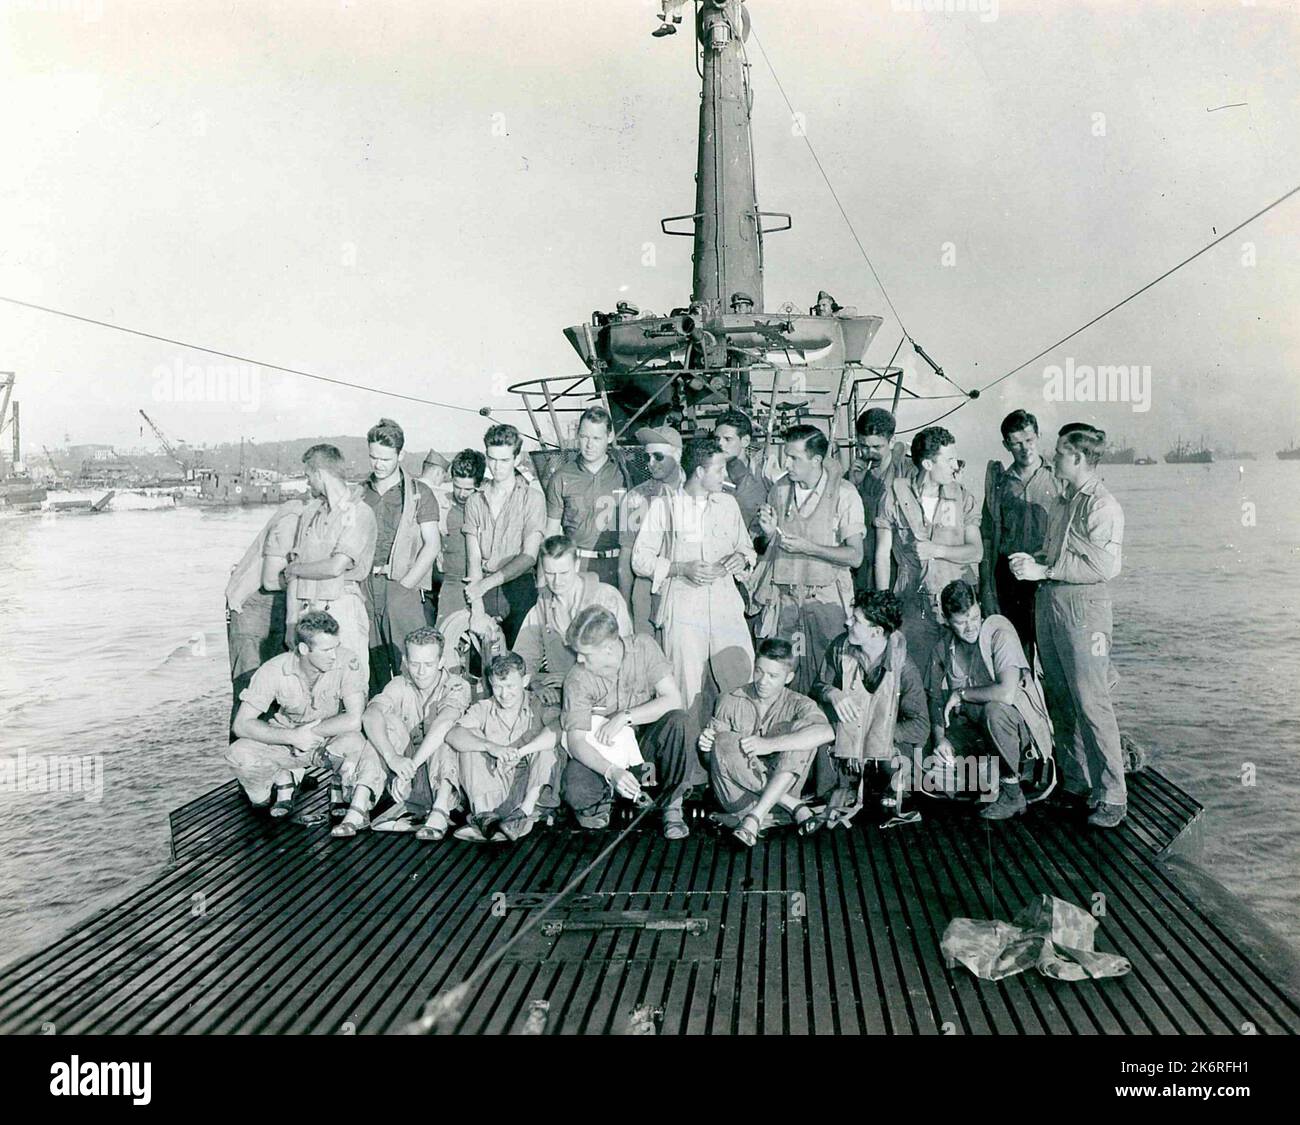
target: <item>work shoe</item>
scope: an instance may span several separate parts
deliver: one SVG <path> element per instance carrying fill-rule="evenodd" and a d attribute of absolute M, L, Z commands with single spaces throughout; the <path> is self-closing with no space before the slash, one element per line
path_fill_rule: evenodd
<path fill-rule="evenodd" d="M 1087 823 L 1091 826 L 1099 828 L 1115 828 L 1126 818 L 1127 809 L 1125 804 L 1113 804 L 1104 802 L 1099 804 L 1088 818 Z"/>
<path fill-rule="evenodd" d="M 677 30 L 673 25 L 664 23 L 652 32 L 652 37 L 663 37 L 676 34 Z"/>
<path fill-rule="evenodd" d="M 580 810 L 574 810 L 574 816 L 581 828 L 589 830 L 603 830 L 609 827 L 611 816 L 611 801 L 604 801 Z"/>
<path fill-rule="evenodd" d="M 1050 811 L 1063 816 L 1082 816 L 1088 814 L 1093 806 L 1091 799 L 1088 794 L 1081 794 L 1062 789 L 1056 789 L 1044 802 L 1044 806 Z"/>
<path fill-rule="evenodd" d="M 1024 813 L 1028 807 L 1019 784 L 1011 785 L 1004 782 L 1000 786 L 997 799 L 980 810 L 980 817 L 987 820 L 1005 820 Z"/>

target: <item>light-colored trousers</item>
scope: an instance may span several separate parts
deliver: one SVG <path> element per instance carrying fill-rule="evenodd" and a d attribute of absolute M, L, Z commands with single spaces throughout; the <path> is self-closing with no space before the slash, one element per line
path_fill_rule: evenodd
<path fill-rule="evenodd" d="M 1088 585 L 1045 582 L 1039 586 L 1035 600 L 1035 624 L 1038 652 L 1064 790 L 1112 804 L 1126 805 L 1124 759 L 1109 687 L 1112 679 L 1110 656 L 1113 623 L 1110 594 L 1104 584 Z"/>

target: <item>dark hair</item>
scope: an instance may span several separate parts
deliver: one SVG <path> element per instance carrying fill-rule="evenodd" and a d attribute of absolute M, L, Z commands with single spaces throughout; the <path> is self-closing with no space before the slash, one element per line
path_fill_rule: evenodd
<path fill-rule="evenodd" d="M 585 422 L 592 422 L 603 424 L 609 433 L 613 434 L 613 422 L 610 414 L 602 405 L 595 405 L 583 411 L 578 420 L 578 429 Z"/>
<path fill-rule="evenodd" d="M 445 645 L 444 637 L 437 629 L 429 626 L 421 626 L 409 632 L 404 639 L 404 647 L 417 646 L 431 646 L 436 645 L 441 651 Z"/>
<path fill-rule="evenodd" d="M 367 442 L 378 444 L 391 448 L 400 453 L 404 447 L 405 437 L 402 427 L 394 420 L 387 418 L 381 418 L 379 422 L 367 431 Z"/>
<path fill-rule="evenodd" d="M 774 637 L 761 640 L 756 648 L 756 659 L 763 658 L 784 663 L 789 669 L 794 669 L 798 662 L 798 658 L 790 641 Z"/>
<path fill-rule="evenodd" d="M 933 459 L 945 447 L 955 443 L 955 437 L 946 429 L 939 426 L 931 426 L 920 431 L 914 435 L 911 445 L 911 456 L 915 466 L 920 469 L 925 459 Z"/>
<path fill-rule="evenodd" d="M 685 444 L 680 464 L 685 477 L 689 482 L 697 467 L 706 466 L 711 457 L 723 452 L 719 440 L 710 434 L 695 437 Z"/>
<path fill-rule="evenodd" d="M 829 448 L 829 443 L 825 434 L 815 426 L 808 424 L 798 424 L 787 429 L 782 437 L 786 447 L 795 442 L 804 442 L 805 452 L 812 456 L 825 457 Z"/>
<path fill-rule="evenodd" d="M 963 580 L 957 579 L 947 584 L 943 589 L 940 596 L 941 609 L 946 617 L 965 612 L 978 603 L 978 598 L 972 586 Z"/>
<path fill-rule="evenodd" d="M 457 454 L 451 464 L 450 474 L 452 478 L 473 479 L 476 487 L 480 487 L 483 483 L 486 473 L 486 461 L 483 453 L 472 449 L 464 449 Z"/>
<path fill-rule="evenodd" d="M 566 645 L 575 651 L 580 646 L 594 646 L 618 637 L 619 631 L 618 620 L 612 612 L 600 606 L 591 605 L 581 609 L 570 624 L 566 637 Z"/>
<path fill-rule="evenodd" d="M 1100 461 L 1105 449 L 1106 435 L 1104 431 L 1085 423 L 1075 422 L 1062 427 L 1059 432 L 1059 437 L 1064 438 L 1068 448 L 1083 456 L 1090 467 L 1095 467 Z"/>
<path fill-rule="evenodd" d="M 527 676 L 527 668 L 524 660 L 518 653 L 508 652 L 494 658 L 488 667 L 487 676 L 489 682 L 497 682 L 516 672 L 521 676 Z"/>
<path fill-rule="evenodd" d="M 314 611 L 306 614 L 298 620 L 295 626 L 295 638 L 297 642 L 311 645 L 313 637 L 322 634 L 337 636 L 339 632 L 339 625 L 333 615 L 325 611 Z"/>
<path fill-rule="evenodd" d="M 881 408 L 870 408 L 861 414 L 858 418 L 855 425 L 856 432 L 859 437 L 876 436 L 882 436 L 886 438 L 891 438 L 895 435 L 896 423 L 893 414 Z"/>
<path fill-rule="evenodd" d="M 577 549 L 576 545 L 568 536 L 561 534 L 548 537 L 541 543 L 540 558 L 558 558 L 570 554 L 576 555 Z"/>
<path fill-rule="evenodd" d="M 346 463 L 344 456 L 338 448 L 332 444 L 322 443 L 311 446 L 304 454 L 302 460 L 304 465 L 310 468 L 326 470 L 337 476 L 342 477 L 345 471 Z"/>
<path fill-rule="evenodd" d="M 1000 428 L 1003 439 L 1007 440 L 1011 433 L 1028 429 L 1032 429 L 1035 434 L 1039 433 L 1039 423 L 1034 415 L 1022 409 L 1018 409 L 1013 411 L 1002 420 Z"/>
<path fill-rule="evenodd" d="M 863 590 L 858 593 L 854 600 L 854 608 L 862 612 L 868 621 L 884 629 L 887 634 L 892 634 L 901 628 L 903 615 L 901 602 L 897 595 L 889 591 Z"/>
<path fill-rule="evenodd" d="M 719 426 L 727 425 L 735 428 L 740 436 L 752 436 L 753 432 L 752 420 L 742 411 L 735 409 L 729 409 L 718 416 L 714 422 L 714 433 Z"/>
<path fill-rule="evenodd" d="M 522 447 L 522 439 L 517 427 L 507 423 L 500 423 L 494 425 L 487 430 L 483 439 L 485 449 L 495 447 L 512 446 L 515 454 L 519 453 Z"/>

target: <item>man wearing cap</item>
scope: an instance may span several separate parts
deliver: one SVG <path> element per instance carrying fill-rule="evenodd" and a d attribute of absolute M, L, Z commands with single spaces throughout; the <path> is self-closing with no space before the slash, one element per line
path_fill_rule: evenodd
<path fill-rule="evenodd" d="M 421 592 L 426 623 L 432 627 L 436 622 L 438 603 L 442 585 L 441 559 L 448 511 L 452 504 L 452 489 L 449 479 L 450 463 L 445 456 L 434 450 L 430 450 L 424 460 L 418 480 L 430 489 L 438 503 L 440 548 L 432 571 L 430 589 Z"/>
<path fill-rule="evenodd" d="M 433 568 L 440 548 L 439 515 L 435 494 L 399 465 L 405 437 L 402 428 L 392 419 L 382 419 L 367 432 L 369 459 L 372 471 L 364 486 L 363 498 L 375 514 L 377 530 L 376 545 L 370 577 L 365 587 L 370 614 L 370 695 L 377 694 L 400 669 L 406 635 L 426 624 L 421 592 L 431 589 Z"/>
<path fill-rule="evenodd" d="M 648 457 L 649 479 L 626 492 L 620 511 L 619 546 L 620 551 L 618 586 L 630 606 L 636 633 L 653 635 L 655 630 L 651 622 L 657 615 L 658 596 L 652 595 L 650 579 L 633 575 L 632 552 L 640 527 L 644 521 L 651 502 L 655 497 L 676 492 L 686 483 L 680 465 L 682 439 L 678 432 L 666 426 L 641 428 L 635 435 Z"/>
<path fill-rule="evenodd" d="M 845 479 L 837 462 L 828 456 L 829 444 L 826 435 L 815 426 L 800 423 L 784 432 L 786 476 L 774 484 L 758 516 L 759 527 L 769 542 L 755 582 L 753 602 L 759 614 L 755 638 L 779 637 L 791 640 L 800 659 L 792 689 L 806 695 L 813 684 L 819 661 L 832 640 L 841 634 L 853 607 L 853 568 L 862 564 L 865 527 L 861 497 Z"/>
<path fill-rule="evenodd" d="M 741 291 L 737 291 L 731 295 L 730 305 L 732 313 L 742 315 L 747 315 L 753 312 L 754 308 L 754 302 L 752 296 L 745 292 Z"/>
<path fill-rule="evenodd" d="M 626 487 L 622 471 L 609 452 L 614 439 L 613 421 L 603 406 L 593 406 L 581 414 L 577 431 L 577 457 L 566 460 L 553 472 L 546 485 L 547 537 L 564 535 L 575 545 L 581 570 L 593 572 L 599 581 L 613 586 L 617 584 L 620 552 L 617 519 L 619 501 Z"/>
<path fill-rule="evenodd" d="M 546 524 L 544 495 L 516 467 L 523 442 L 516 426 L 497 423 L 483 435 L 490 480 L 466 502 L 464 526 L 467 552 L 467 581 L 465 592 L 478 633 L 486 626 L 485 617 L 499 619 L 507 647 L 513 645 L 518 632 L 537 595 L 535 567 Z"/>
<path fill-rule="evenodd" d="M 616 306 L 616 310 L 614 318 L 618 322 L 638 319 L 640 316 L 640 310 L 638 306 L 629 301 L 619 301 Z"/>
<path fill-rule="evenodd" d="M 816 303 L 812 311 L 816 317 L 830 317 L 841 311 L 842 307 L 827 291 L 823 290 L 818 292 Z"/>

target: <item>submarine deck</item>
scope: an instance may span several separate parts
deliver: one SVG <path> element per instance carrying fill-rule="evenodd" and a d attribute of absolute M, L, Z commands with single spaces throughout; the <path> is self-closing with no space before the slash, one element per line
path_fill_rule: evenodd
<path fill-rule="evenodd" d="M 654 1008 L 658 1033 L 953 1033 L 959 1034 L 1296 1033 L 1300 1011 L 1293 971 L 1279 972 L 1245 925 L 1162 858 L 1203 809 L 1156 769 L 1131 777 L 1129 821 L 1105 834 L 1065 825 L 1038 810 L 1001 827 L 924 800 L 922 823 L 884 831 L 869 823 L 803 838 L 777 831 L 746 852 L 698 818 L 688 841 L 668 844 L 651 825 L 637 828 L 546 919 L 565 927 L 556 935 L 536 926 L 507 951 L 438 1030 L 518 1032 L 534 1000 L 549 1001 L 546 1032 L 626 1032 L 634 1009 Z M 274 823 L 250 810 L 233 780 L 171 814 L 173 865 L 154 881 L 8 969 L 0 986 L 0 1030 L 13 1033 L 376 1033 L 402 1030 L 429 998 L 463 981 L 611 841 L 564 828 L 539 830 L 511 847 L 420 843 L 410 836 L 367 834 L 333 841 L 326 824 Z M 940 936 L 952 916 L 1007 918 L 1042 891 L 1091 908 L 1105 895 L 1097 946 L 1129 957 L 1132 972 L 1106 981 L 1063 983 L 1029 972 L 991 983 L 943 963 Z M 325 787 L 300 798 L 299 815 L 324 812 Z"/>

